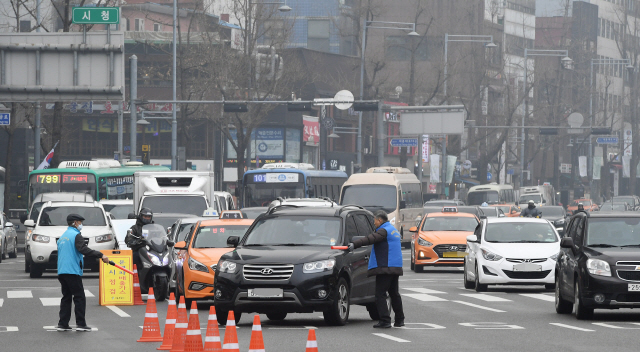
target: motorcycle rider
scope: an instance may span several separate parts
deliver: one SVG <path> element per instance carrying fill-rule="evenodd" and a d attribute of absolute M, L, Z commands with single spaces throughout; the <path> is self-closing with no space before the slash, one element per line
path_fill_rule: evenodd
<path fill-rule="evenodd" d="M 533 200 L 529 200 L 528 203 L 528 207 L 523 210 L 520 215 L 520 217 L 531 217 L 535 218 L 541 216 L 541 212 L 536 208 L 535 203 Z"/>
<path fill-rule="evenodd" d="M 139 250 L 145 247 L 145 240 L 142 235 L 142 226 L 153 223 L 153 214 L 151 210 L 147 208 L 142 208 L 138 214 L 136 223 L 130 228 L 130 233 L 127 233 L 125 240 L 126 245 L 132 250 L 132 254 L 133 264 L 138 268 L 140 268 L 142 264 L 139 254 Z"/>

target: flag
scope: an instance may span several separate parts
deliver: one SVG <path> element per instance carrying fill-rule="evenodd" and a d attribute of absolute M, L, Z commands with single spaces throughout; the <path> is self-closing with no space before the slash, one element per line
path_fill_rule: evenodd
<path fill-rule="evenodd" d="M 58 143 L 59 142 L 57 142 L 38 167 L 37 170 L 48 169 L 49 167 L 54 154 L 54 150 Z"/>

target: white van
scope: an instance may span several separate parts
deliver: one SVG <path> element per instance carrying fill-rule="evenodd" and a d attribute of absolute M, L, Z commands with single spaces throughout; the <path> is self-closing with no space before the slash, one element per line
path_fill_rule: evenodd
<path fill-rule="evenodd" d="M 340 200 L 341 205 L 359 205 L 372 212 L 383 210 L 388 213 L 389 220 L 400 232 L 404 242 L 409 242 L 411 238 L 410 233 L 405 239 L 404 235 L 404 227 L 408 231 L 410 227 L 414 226 L 416 218 L 422 215 L 422 209 L 423 205 L 421 184 L 417 177 L 408 169 L 399 167 L 377 167 L 368 169 L 366 173 L 353 174 L 342 186 Z"/>
<path fill-rule="evenodd" d="M 493 204 L 502 204 L 517 205 L 513 188 L 511 185 L 492 183 L 491 184 L 479 185 L 471 187 L 467 194 L 467 205 L 471 206 L 476 205 L 481 205 L 485 202 L 490 205 Z"/>

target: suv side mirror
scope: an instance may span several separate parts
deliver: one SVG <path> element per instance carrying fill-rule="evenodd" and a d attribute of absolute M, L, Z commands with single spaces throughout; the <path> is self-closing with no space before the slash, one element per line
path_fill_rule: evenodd
<path fill-rule="evenodd" d="M 417 232 L 418 232 L 418 230 L 416 226 L 414 226 L 410 228 L 409 231 L 414 233 Z"/>
<path fill-rule="evenodd" d="M 180 241 L 176 243 L 175 242 L 174 247 L 175 249 L 182 250 L 187 249 L 186 247 L 187 245 L 185 241 Z"/>
<path fill-rule="evenodd" d="M 478 239 L 476 235 L 470 235 L 466 237 L 467 242 L 475 243 L 478 242 Z"/>
<path fill-rule="evenodd" d="M 129 213 L 128 215 L 128 219 L 136 219 L 136 215 L 133 213 Z"/>
<path fill-rule="evenodd" d="M 25 227 L 35 227 L 35 223 L 34 220 L 30 219 L 29 219 L 24 222 Z"/>
<path fill-rule="evenodd" d="M 574 243 L 572 238 L 570 237 L 564 237 L 561 239 L 560 246 L 562 248 L 574 248 Z"/>
<path fill-rule="evenodd" d="M 4 228 L 10 228 L 14 227 L 13 223 L 9 222 L 6 222 L 4 226 L 6 227 Z"/>
<path fill-rule="evenodd" d="M 238 246 L 240 238 L 237 236 L 229 236 L 227 239 L 227 245 L 234 248 Z"/>

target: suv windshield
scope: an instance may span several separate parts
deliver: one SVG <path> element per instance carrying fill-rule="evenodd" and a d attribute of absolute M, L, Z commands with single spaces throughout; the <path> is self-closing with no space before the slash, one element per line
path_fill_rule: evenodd
<path fill-rule="evenodd" d="M 640 217 L 635 217 L 631 218 L 591 218 L 588 222 L 588 228 L 586 242 L 588 246 L 601 244 L 615 246 L 640 246 Z"/>
<path fill-rule="evenodd" d="M 246 231 L 249 227 L 249 225 L 217 225 L 215 226 L 207 226 L 198 228 L 193 244 L 192 248 L 227 248 L 227 238 L 230 236 L 234 236 L 243 237 Z"/>
<path fill-rule="evenodd" d="M 140 208 L 147 208 L 151 209 L 153 213 L 172 213 L 191 214 L 197 216 L 201 216 L 207 208 L 206 202 L 204 196 L 183 196 L 174 195 L 170 196 L 151 196 L 145 197 Z M 211 206 L 215 208 L 215 202 L 213 202 Z"/>
<path fill-rule="evenodd" d="M 558 239 L 552 227 L 547 223 L 527 223 L 516 222 L 512 223 L 492 223 L 488 224 L 484 238 L 485 242 L 500 243 L 550 243 L 557 242 Z"/>
<path fill-rule="evenodd" d="M 133 208 L 133 204 L 103 204 L 103 209 L 104 207 L 105 211 L 111 213 L 115 218 L 116 219 L 127 219 L 129 213 L 133 213 L 134 212 Z"/>
<path fill-rule="evenodd" d="M 83 226 L 106 226 L 105 217 L 102 208 L 92 207 L 64 206 L 65 207 L 52 207 L 44 208 L 40 216 L 39 222 L 38 226 L 68 226 L 66 219 L 68 215 L 73 213 L 78 214 L 85 218 L 83 222 Z"/>
<path fill-rule="evenodd" d="M 424 222 L 422 229 L 424 231 L 466 231 L 473 232 L 479 222 L 475 218 L 467 217 L 445 217 L 441 216 L 439 217 L 427 217 Z"/>
<path fill-rule="evenodd" d="M 253 227 L 252 231 L 248 234 L 244 243 L 245 246 L 258 245 L 333 245 L 341 242 L 341 223 L 340 218 L 330 217 L 315 217 L 311 218 L 302 216 L 280 216 L 274 217 L 263 218 Z"/>
<path fill-rule="evenodd" d="M 343 190 L 341 204 L 346 205 L 350 204 L 359 205 L 372 212 L 379 210 L 383 210 L 388 213 L 396 210 L 397 204 L 397 189 L 395 186 L 385 185 L 355 185 L 351 186 L 345 186 Z"/>

